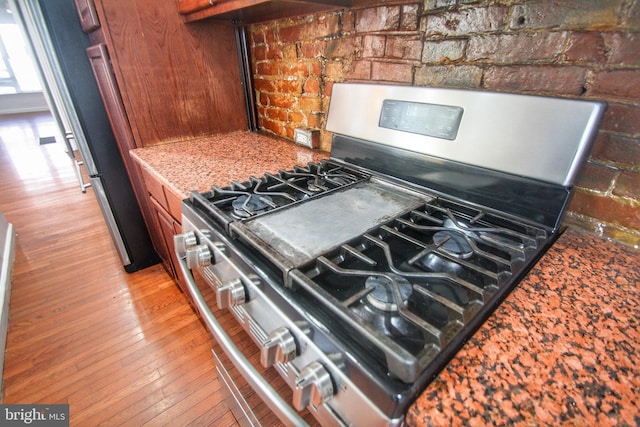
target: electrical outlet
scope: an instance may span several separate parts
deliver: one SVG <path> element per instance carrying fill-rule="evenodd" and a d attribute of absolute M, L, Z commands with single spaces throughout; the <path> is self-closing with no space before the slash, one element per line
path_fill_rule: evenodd
<path fill-rule="evenodd" d="M 294 131 L 294 138 L 295 142 L 302 145 L 313 149 L 318 148 L 319 144 L 319 130 L 311 128 L 305 127 L 303 128 L 296 128 Z"/>

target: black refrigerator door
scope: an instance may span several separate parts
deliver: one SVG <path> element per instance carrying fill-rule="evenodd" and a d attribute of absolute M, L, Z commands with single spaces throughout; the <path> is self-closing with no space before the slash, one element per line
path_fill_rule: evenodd
<path fill-rule="evenodd" d="M 158 263 L 159 259 L 153 248 L 118 147 L 85 50 L 90 46 L 89 36 L 82 31 L 74 0 L 38 0 L 59 65 L 71 99 L 73 110 L 67 113 L 76 115 L 81 128 L 82 135 L 76 135 L 76 142 L 87 147 L 81 147 L 85 165 L 92 180 L 99 179 L 103 189 L 94 192 L 99 199 L 112 235 L 117 234 L 126 249 L 127 256 L 122 256 L 125 270 L 131 272 Z M 109 216 L 115 221 L 115 227 L 110 223 Z"/>

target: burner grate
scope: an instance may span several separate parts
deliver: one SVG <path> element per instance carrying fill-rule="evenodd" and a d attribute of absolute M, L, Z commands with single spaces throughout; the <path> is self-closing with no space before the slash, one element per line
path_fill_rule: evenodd
<path fill-rule="evenodd" d="M 239 220 L 247 219 L 315 197 L 368 180 L 371 176 L 329 160 L 322 160 L 318 163 L 309 163 L 306 167 L 298 166 L 289 171 L 282 170 L 277 173 L 266 173 L 260 178 L 252 177 L 246 182 L 233 182 L 227 187 L 221 188 L 214 185 L 209 192 L 202 193 L 193 192 L 191 198 L 192 202 L 208 212 L 213 219 L 227 229 L 229 223 Z"/>
<path fill-rule="evenodd" d="M 394 219 L 320 257 L 311 265 L 290 272 L 293 288 L 302 289 L 321 302 L 323 306 L 368 340 L 367 346 L 372 346 L 382 353 L 389 374 L 405 382 L 412 382 L 444 347 L 504 288 L 513 282 L 513 277 L 549 236 L 545 229 L 479 209 L 436 197 L 421 207 Z M 387 329 L 381 325 L 395 325 Z"/>

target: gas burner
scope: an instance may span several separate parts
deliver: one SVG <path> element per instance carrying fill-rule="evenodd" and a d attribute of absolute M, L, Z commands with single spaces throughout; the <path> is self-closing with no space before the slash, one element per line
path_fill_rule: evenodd
<path fill-rule="evenodd" d="M 271 196 L 251 194 L 253 195 L 241 195 L 232 201 L 233 212 L 233 216 L 239 219 L 248 218 L 268 210 L 271 208 L 275 207 Z"/>
<path fill-rule="evenodd" d="M 474 251 L 468 240 L 471 236 L 475 237 L 476 234 L 464 228 L 464 225 L 457 223 L 450 219 L 446 219 L 442 225 L 446 228 L 433 234 L 433 242 L 440 247 L 457 256 L 463 259 L 468 259 L 473 255 Z"/>
<path fill-rule="evenodd" d="M 412 292 L 412 286 L 410 282 L 403 277 L 386 275 L 387 276 L 370 276 L 365 280 L 365 288 L 374 288 L 371 292 L 366 295 L 367 302 L 377 309 L 388 312 L 394 312 L 398 310 L 397 301 L 395 294 L 395 289 L 398 289 L 403 302 L 408 300 Z"/>
<path fill-rule="evenodd" d="M 445 273 L 482 287 L 485 285 L 481 275 L 474 271 L 452 260 L 447 259 L 439 254 L 432 252 L 419 259 L 415 264 L 428 272 Z"/>
<path fill-rule="evenodd" d="M 325 191 L 329 188 L 326 187 L 326 181 L 320 177 L 316 177 L 316 178 L 308 180 L 307 183 L 307 189 L 310 191 L 315 193 Z"/>

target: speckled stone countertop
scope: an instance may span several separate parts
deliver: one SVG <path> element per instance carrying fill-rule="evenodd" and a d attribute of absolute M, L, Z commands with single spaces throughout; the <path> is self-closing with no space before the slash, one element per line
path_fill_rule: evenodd
<path fill-rule="evenodd" d="M 640 426 L 640 252 L 570 228 L 560 238 L 422 394 L 407 413 L 408 426 L 446 426 L 455 425 L 476 426 L 497 425 Z"/>
<path fill-rule="evenodd" d="M 192 190 L 199 191 L 209 191 L 214 184 L 221 187 L 229 185 L 232 180 L 245 181 L 251 176 L 261 177 L 265 172 L 276 172 L 280 169 L 289 169 L 295 165 L 305 165 L 310 162 L 315 162 L 328 157 L 327 153 L 309 149 L 285 140 L 251 132 L 238 132 L 229 134 L 195 140 L 165 144 L 132 150 L 131 155 L 140 164 L 180 195 L 187 198 Z"/>
<path fill-rule="evenodd" d="M 640 252 L 575 229 L 569 228 L 420 396 L 407 412 L 407 426 L 565 425 L 578 426 L 640 426 Z M 311 151 L 282 140 L 256 134 L 239 133 L 201 140 L 162 145 L 133 151 L 134 158 L 186 198 L 190 190 L 207 191 L 213 183 L 223 187 L 233 180 L 245 180 L 252 175 L 256 176 L 327 157 L 326 153 Z"/>

